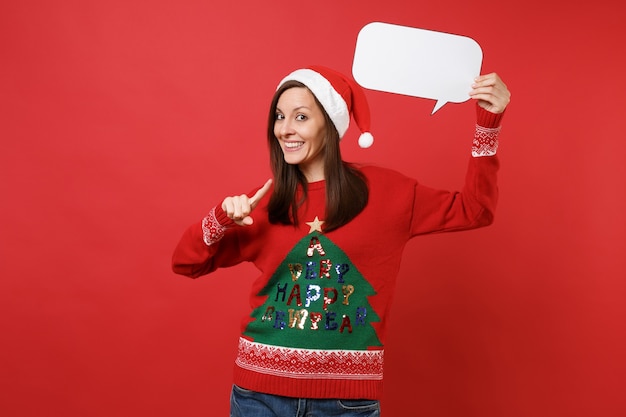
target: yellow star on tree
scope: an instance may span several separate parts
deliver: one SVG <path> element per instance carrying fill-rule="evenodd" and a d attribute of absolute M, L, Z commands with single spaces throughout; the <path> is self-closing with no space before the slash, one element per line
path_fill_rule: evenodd
<path fill-rule="evenodd" d="M 318 216 L 316 216 L 313 222 L 306 222 L 306 224 L 310 226 L 309 234 L 315 231 L 322 233 L 322 229 L 321 227 L 324 222 L 324 221 L 319 220 Z"/>

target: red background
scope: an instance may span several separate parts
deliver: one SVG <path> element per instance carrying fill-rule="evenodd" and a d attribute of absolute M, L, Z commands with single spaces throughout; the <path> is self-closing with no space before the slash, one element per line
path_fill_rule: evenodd
<path fill-rule="evenodd" d="M 498 71 L 514 95 L 501 134 L 501 198 L 494 226 L 476 231 L 419 238 L 408 244 L 388 332 L 385 416 L 625 416 L 625 194 L 626 163 L 623 43 L 626 14 L 622 1 L 546 2 L 371 0 L 295 2 L 277 0 L 217 2 L 185 0 L 108 1 L 80 0 L 59 2 L 22 0 L 0 4 L 0 413 L 4 416 L 226 416 L 238 327 L 255 270 L 246 264 L 194 281 L 171 273 L 170 256 L 183 230 L 226 195 L 244 192 L 262 183 L 269 173 L 264 135 L 269 99 L 279 79 L 292 69 L 315 62 L 350 72 L 357 33 L 368 22 L 380 21 L 470 36 L 480 43 L 484 52 L 483 72 Z M 369 91 L 376 142 L 369 150 L 358 149 L 353 127 L 342 145 L 346 159 L 391 166 L 432 186 L 452 189 L 461 186 L 473 130 L 473 103 L 449 104 L 430 117 L 434 101 Z"/>

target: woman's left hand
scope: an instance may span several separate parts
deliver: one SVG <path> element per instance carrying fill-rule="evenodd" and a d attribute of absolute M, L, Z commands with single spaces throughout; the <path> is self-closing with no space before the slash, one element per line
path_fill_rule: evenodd
<path fill-rule="evenodd" d="M 511 95 L 507 87 L 496 73 L 489 73 L 491 74 L 482 75 L 476 78 L 470 93 L 470 98 L 478 100 L 478 105 L 490 112 L 495 113 L 503 113 L 510 101 Z"/>

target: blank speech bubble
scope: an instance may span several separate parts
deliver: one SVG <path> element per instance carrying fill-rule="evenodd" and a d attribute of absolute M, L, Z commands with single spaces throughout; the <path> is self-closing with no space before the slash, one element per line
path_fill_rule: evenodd
<path fill-rule="evenodd" d="M 421 29 L 378 22 L 365 25 L 358 34 L 352 70 L 354 78 L 363 88 L 436 100 L 432 115 L 448 102 L 459 103 L 469 100 L 471 85 L 480 73 L 483 55 L 482 50 L 477 42 L 468 37 Z"/>

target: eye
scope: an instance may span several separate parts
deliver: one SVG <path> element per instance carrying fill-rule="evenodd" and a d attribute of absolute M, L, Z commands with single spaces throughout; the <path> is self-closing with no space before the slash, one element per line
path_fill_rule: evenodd
<path fill-rule="evenodd" d="M 303 114 L 299 114 L 296 116 L 296 120 L 301 121 L 303 121 L 307 119 L 307 116 Z"/>
<path fill-rule="evenodd" d="M 275 120 L 284 120 L 284 115 L 280 113 L 276 113 L 275 116 Z"/>

